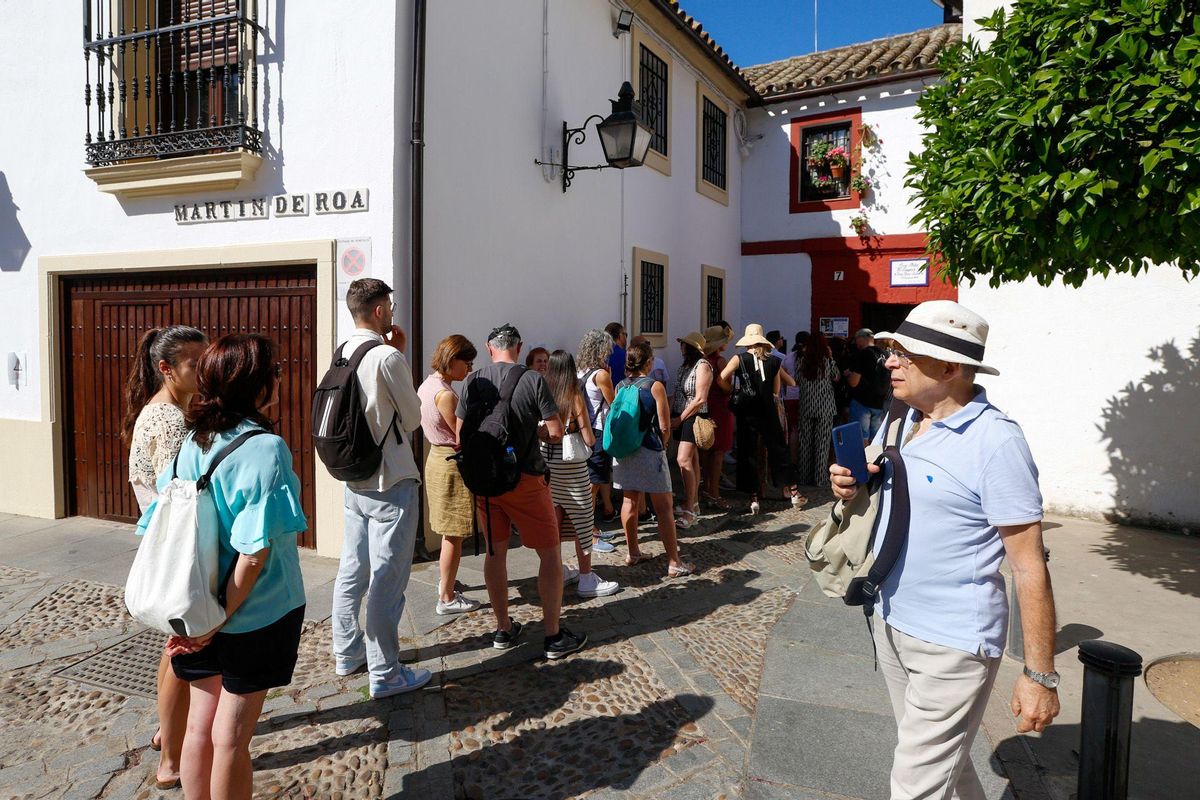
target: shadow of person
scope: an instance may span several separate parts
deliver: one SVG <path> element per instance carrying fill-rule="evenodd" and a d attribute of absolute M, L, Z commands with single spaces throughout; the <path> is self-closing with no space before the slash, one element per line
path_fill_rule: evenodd
<path fill-rule="evenodd" d="M 26 235 L 17 216 L 20 209 L 15 203 L 4 172 L 0 172 L 0 271 L 9 272 L 20 271 L 31 248 L 31 244 Z"/>
<path fill-rule="evenodd" d="M 1129 796 L 1145 800 L 1175 800 L 1186 797 L 1195 797 L 1200 780 L 1200 729 L 1183 722 L 1145 718 L 1132 722 L 1129 773 Z M 1081 730 L 1078 724 L 1053 724 L 1038 736 L 1014 735 L 996 745 L 993 762 L 998 758 L 1010 775 L 1038 773 L 1054 797 L 1074 796 L 1077 787 Z M 1029 767 L 1027 749 L 1033 753 L 1037 763 L 1036 770 Z M 1007 770 L 1011 764 L 1019 764 L 1023 769 Z"/>
<path fill-rule="evenodd" d="M 651 702 L 636 712 L 579 718 L 557 727 L 529 728 L 508 734 L 503 742 L 477 747 L 468 746 L 453 754 L 452 764 L 455 798 L 520 798 L 524 800 L 560 800 L 607 787 L 622 791 L 630 788 L 645 769 L 665 757 L 698 743 L 699 739 L 682 731 L 709 711 L 714 703 L 709 697 L 681 695 Z M 446 770 L 447 765 L 437 764 L 404 776 L 402 789 L 388 799 L 428 796 L 425 786 L 433 773 Z M 602 758 L 589 748 L 603 747 Z"/>

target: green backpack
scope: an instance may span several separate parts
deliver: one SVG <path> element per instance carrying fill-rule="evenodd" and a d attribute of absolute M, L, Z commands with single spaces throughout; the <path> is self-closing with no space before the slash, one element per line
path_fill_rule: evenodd
<path fill-rule="evenodd" d="M 641 395 L 642 389 L 653 385 L 653 379 L 644 376 L 636 381 L 623 381 L 619 387 L 606 419 L 602 442 L 604 451 L 615 458 L 622 458 L 633 453 L 642 447 L 650 423 L 644 411 Z"/>

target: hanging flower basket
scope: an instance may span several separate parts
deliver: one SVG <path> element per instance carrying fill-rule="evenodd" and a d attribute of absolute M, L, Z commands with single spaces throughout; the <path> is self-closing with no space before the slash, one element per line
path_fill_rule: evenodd
<path fill-rule="evenodd" d="M 861 237 L 864 237 L 869 229 L 869 220 L 865 215 L 861 214 L 851 217 L 850 224 L 856 234 Z"/>

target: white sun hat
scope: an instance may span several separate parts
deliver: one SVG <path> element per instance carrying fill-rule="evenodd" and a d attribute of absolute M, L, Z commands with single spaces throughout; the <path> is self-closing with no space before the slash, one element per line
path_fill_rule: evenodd
<path fill-rule="evenodd" d="M 999 375 L 998 370 L 983 363 L 989 328 L 988 322 L 979 315 L 956 302 L 945 300 L 923 302 L 914 308 L 895 332 L 880 332 L 875 334 L 876 339 L 892 339 L 914 354 L 923 355 L 944 361 L 974 366 L 982 374 Z"/>

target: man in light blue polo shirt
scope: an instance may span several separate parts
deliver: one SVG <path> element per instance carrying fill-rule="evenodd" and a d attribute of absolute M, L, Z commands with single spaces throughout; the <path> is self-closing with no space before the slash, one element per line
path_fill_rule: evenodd
<path fill-rule="evenodd" d="M 1007 629 L 1008 604 L 1000 564 L 1007 556 L 1017 583 L 1025 641 L 1026 667 L 1013 692 L 1012 708 L 1019 732 L 1043 730 L 1059 712 L 1053 656 L 1056 625 L 1050 579 L 1043 556 L 1041 527 L 1042 507 L 1037 471 L 1020 427 L 988 402 L 985 391 L 974 384 L 976 374 L 999 374 L 982 362 L 989 326 L 979 315 L 950 300 L 919 304 L 895 333 L 879 333 L 877 339 L 891 341 L 887 362 L 894 396 L 912 408 L 903 429 L 900 451 L 907 469 L 911 520 L 905 547 L 894 569 L 882 583 L 876 608 L 881 619 L 874 627 L 877 651 L 897 720 L 898 740 L 891 777 L 891 800 L 951 797 L 966 800 L 985 797 L 968 754 L 997 674 Z M 858 490 L 848 470 L 835 464 L 830 469 L 834 492 L 846 499 Z M 878 530 L 886 530 L 892 476 L 886 475 Z"/>

